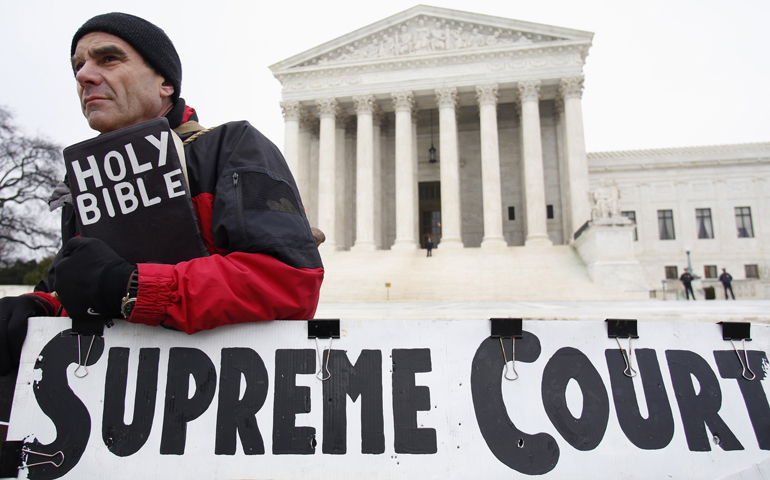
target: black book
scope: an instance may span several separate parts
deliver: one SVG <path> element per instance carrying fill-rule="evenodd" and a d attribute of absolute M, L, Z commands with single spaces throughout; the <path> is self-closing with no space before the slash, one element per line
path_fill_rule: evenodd
<path fill-rule="evenodd" d="M 118 130 L 65 148 L 64 156 L 69 184 L 81 227 L 80 236 L 102 239 L 129 263 L 156 263 L 173 264 L 208 255 L 193 207 L 190 193 L 167 119 L 158 118 Z"/>

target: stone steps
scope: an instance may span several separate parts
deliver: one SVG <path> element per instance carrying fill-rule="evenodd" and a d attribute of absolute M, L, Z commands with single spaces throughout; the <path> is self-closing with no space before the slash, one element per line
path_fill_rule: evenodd
<path fill-rule="evenodd" d="M 492 302 L 507 301 L 585 301 L 640 300 L 649 298 L 648 291 L 628 292 L 612 287 L 597 285 L 590 280 L 585 265 L 575 251 L 569 246 L 530 247 L 434 249 L 433 256 L 428 258 L 425 250 L 321 251 L 326 272 L 321 294 L 321 302 L 391 302 L 482 301 Z M 392 284 L 389 289 L 385 287 L 386 282 Z"/>

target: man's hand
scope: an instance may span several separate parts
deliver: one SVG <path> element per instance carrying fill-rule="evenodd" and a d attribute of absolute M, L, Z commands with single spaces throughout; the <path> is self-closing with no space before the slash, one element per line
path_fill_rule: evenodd
<path fill-rule="evenodd" d="M 129 280 L 136 267 L 130 264 L 120 257 L 101 239 L 77 237 L 69 240 L 62 251 L 63 259 L 54 267 L 55 279 L 54 288 L 69 316 L 73 318 L 99 320 L 121 317 L 120 308 L 122 299 L 127 293 Z"/>
<path fill-rule="evenodd" d="M 325 242 L 326 238 L 324 233 L 319 229 L 314 227 L 311 227 L 311 231 L 313 235 L 316 245 L 317 246 L 318 246 L 324 242 Z"/>
<path fill-rule="evenodd" d="M 5 297 L 0 300 L 0 376 L 5 376 L 15 371 L 18 367 L 21 351 L 26 336 L 28 318 L 32 316 L 51 316 L 55 315 L 54 307 L 42 298 L 34 295 L 24 295 L 17 297 Z"/>

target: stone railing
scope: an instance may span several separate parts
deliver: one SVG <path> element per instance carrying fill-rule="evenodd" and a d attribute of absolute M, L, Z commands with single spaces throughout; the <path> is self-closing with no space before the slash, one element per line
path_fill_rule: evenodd
<path fill-rule="evenodd" d="M 748 279 L 746 280 L 733 280 L 732 287 L 736 299 L 770 299 L 770 281 L 755 279 Z M 658 289 L 650 291 L 650 299 L 667 300 L 686 299 L 683 285 L 681 281 L 670 279 L 666 281 L 666 290 Z M 724 289 L 721 283 L 718 279 L 700 279 L 693 282 L 693 287 L 697 299 L 704 299 L 706 296 L 706 289 L 713 288 L 714 292 L 715 300 L 725 300 Z"/>
<path fill-rule="evenodd" d="M 0 298 L 7 296 L 17 296 L 23 294 L 32 292 L 35 286 L 17 285 L 0 285 Z"/>

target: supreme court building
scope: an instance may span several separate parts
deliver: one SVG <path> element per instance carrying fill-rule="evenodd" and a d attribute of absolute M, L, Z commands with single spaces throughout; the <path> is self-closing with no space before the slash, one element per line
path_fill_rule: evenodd
<path fill-rule="evenodd" d="M 523 247 L 546 263 L 550 255 L 583 258 L 567 269 L 589 271 L 574 278 L 612 286 L 627 281 L 629 290 L 653 290 L 669 264 L 682 267 L 685 249 L 696 251 L 698 242 L 682 239 L 658 249 L 658 236 L 654 207 L 646 208 L 647 194 L 669 191 L 656 185 L 671 182 L 671 162 L 677 164 L 677 152 L 666 151 L 664 160 L 649 160 L 660 152 L 586 155 L 582 114 L 583 68 L 594 35 L 588 32 L 420 5 L 365 27 L 270 66 L 283 88 L 282 108 L 285 120 L 284 156 L 294 174 L 311 224 L 323 230 L 328 238 L 321 248 L 326 263 L 345 251 L 351 259 L 356 252 L 388 251 L 416 252 L 430 236 L 440 252 L 475 249 L 476 263 L 479 255 L 494 256 L 498 265 Z M 747 149 L 704 150 L 712 162 L 706 171 L 696 151 L 681 152 L 688 160 L 677 167 L 700 172 L 698 180 L 701 193 L 709 175 L 725 176 L 720 167 L 739 169 L 729 175 L 751 178 L 757 172 L 743 168 L 748 162 L 768 175 L 768 144 L 756 144 Z M 752 243 L 751 259 L 745 261 L 726 251 L 736 246 L 729 242 L 704 248 L 713 255 L 703 261 L 731 267 L 735 279 L 743 278 L 736 270 L 741 262 L 763 263 L 768 248 L 763 240 Z M 683 224 L 690 224 L 684 187 L 672 187 L 680 196 L 666 197 Z M 755 229 L 759 230 L 769 213 L 761 186 L 757 186 L 758 197 L 737 202 L 755 204 Z M 611 210 L 597 213 L 597 191 L 607 183 L 617 192 Z M 393 258 L 368 256 L 365 261 L 387 266 Z M 643 169 L 647 187 L 639 187 L 638 169 Z M 608 273 L 608 264 L 625 270 L 623 274 Z M 729 213 L 723 213 L 723 230 L 729 231 Z M 418 276 L 426 273 L 413 261 Z M 578 239 L 588 226 L 591 234 Z M 501 294 L 493 299 L 514 299 Z M 743 162 L 726 161 L 738 156 Z"/>

